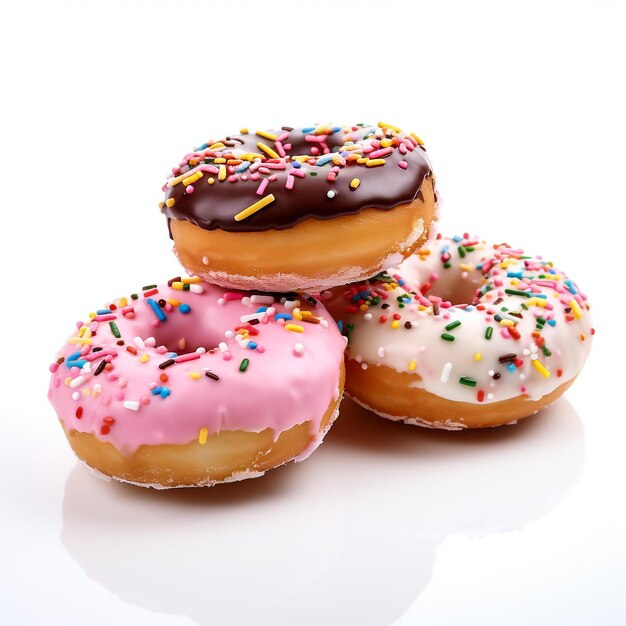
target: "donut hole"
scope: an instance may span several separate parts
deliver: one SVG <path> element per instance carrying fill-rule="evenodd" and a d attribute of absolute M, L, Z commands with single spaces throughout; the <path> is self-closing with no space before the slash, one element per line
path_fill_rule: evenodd
<path fill-rule="evenodd" d="M 475 269 L 464 271 L 457 271 L 456 268 L 449 268 L 440 272 L 436 279 L 431 281 L 431 286 L 426 295 L 439 297 L 444 301 L 448 301 L 454 305 L 459 305 L 466 304 L 472 301 L 478 288 L 483 284 L 483 278 L 481 272 Z"/>
<path fill-rule="evenodd" d="M 168 320 L 156 327 L 152 333 L 156 346 L 164 346 L 170 352 L 174 352 L 180 354 L 193 352 L 202 347 L 208 350 L 216 347 L 220 342 L 224 340 L 224 336 L 219 336 L 214 330 L 209 328 L 202 324 L 192 323 L 191 318 L 186 324 L 184 320 L 174 320 L 172 315 Z"/>

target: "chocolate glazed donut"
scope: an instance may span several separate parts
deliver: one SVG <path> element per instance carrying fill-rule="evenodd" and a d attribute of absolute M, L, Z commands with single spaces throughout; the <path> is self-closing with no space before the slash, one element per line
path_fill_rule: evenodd
<path fill-rule="evenodd" d="M 271 290 L 319 289 L 368 277 L 407 256 L 425 241 L 437 212 L 433 173 L 422 142 L 415 134 L 406 134 L 393 125 L 379 123 L 378 127 L 368 126 L 290 128 L 250 133 L 247 129 L 218 141 L 207 141 L 182 159 L 163 189 L 166 195 L 160 209 L 166 215 L 178 258 L 188 270 L 222 286 Z"/>

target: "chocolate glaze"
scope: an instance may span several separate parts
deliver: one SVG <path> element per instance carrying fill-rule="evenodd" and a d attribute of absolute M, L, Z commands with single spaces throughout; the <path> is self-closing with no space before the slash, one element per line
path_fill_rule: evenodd
<path fill-rule="evenodd" d="M 253 133 L 233 135 L 221 140 L 225 147 L 209 150 L 217 142 L 211 141 L 185 156 L 168 183 L 200 165 L 220 166 L 215 164 L 215 158 L 236 159 L 247 152 L 262 156 L 246 157 L 253 162 L 248 170 L 237 172 L 243 165 L 226 165 L 227 177 L 220 181 L 217 174 L 204 171 L 202 178 L 191 183 L 191 189 L 181 181 L 172 186 L 164 185 L 165 198 L 172 206 L 161 203 L 161 210 L 169 218 L 186 220 L 206 230 L 247 231 L 282 230 L 310 217 L 326 219 L 355 214 L 365 208 L 386 210 L 413 201 L 417 196 L 424 181 L 431 173 L 431 167 L 424 148 L 416 138 L 394 128 L 359 125 L 351 127 L 284 128 L 266 132 L 279 136 L 289 134 L 282 142 L 287 156 L 279 159 L 271 158 L 256 146 L 259 141 L 278 153 L 276 142 Z M 357 164 L 355 155 L 366 157 L 370 152 L 382 149 L 380 140 L 392 141 L 390 154 L 383 155 L 384 165 L 369 167 L 363 162 Z M 259 211 L 239 222 L 234 219 L 237 214 L 272 193 L 275 200 Z M 293 177 L 293 189 L 285 187 L 293 167 L 304 173 L 304 177 Z M 260 183 L 274 175 L 276 180 L 270 180 L 261 194 L 257 194 Z M 317 166 L 316 159 L 326 160 L 324 154 L 333 155 L 335 160 Z M 263 165 L 285 166 L 282 170 L 262 171 Z M 310 158 L 299 166 L 295 157 L 307 154 Z M 351 189 L 350 182 L 356 178 L 361 182 L 356 189 Z M 327 134 L 324 144 L 310 141 Z M 334 181 L 327 179 L 333 172 L 337 175 Z M 320 150 L 316 155 L 310 151 L 314 146 Z M 399 166 L 400 161 L 406 162 L 406 170 Z M 355 144 L 359 147 L 355 150 L 345 150 Z M 335 191 L 334 197 L 327 196 L 329 191 Z M 237 182 L 228 180 L 233 175 Z"/>

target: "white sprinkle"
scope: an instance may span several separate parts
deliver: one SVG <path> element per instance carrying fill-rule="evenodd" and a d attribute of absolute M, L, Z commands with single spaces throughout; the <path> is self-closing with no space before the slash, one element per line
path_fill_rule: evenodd
<path fill-rule="evenodd" d="M 226 339 L 232 339 L 235 335 L 234 331 L 230 330 L 226 330 L 224 334 Z"/>
<path fill-rule="evenodd" d="M 138 401 L 125 401 L 123 404 L 124 408 L 129 409 L 134 411 L 138 411 L 140 407 L 140 402 Z"/>
<path fill-rule="evenodd" d="M 145 346 L 152 347 L 154 347 L 156 343 L 156 342 L 154 337 L 149 337 L 144 340 Z"/>
<path fill-rule="evenodd" d="M 494 396 L 494 394 L 492 393 L 488 393 L 487 395 L 487 399 L 489 400 L 493 400 Z"/>
<path fill-rule="evenodd" d="M 221 352 L 228 352 L 228 345 L 224 342 L 220 342 L 218 345 L 219 348 Z"/>
<path fill-rule="evenodd" d="M 328 321 L 325 319 L 321 319 L 320 322 L 320 326 L 323 328 L 327 329 L 328 327 Z"/>
<path fill-rule="evenodd" d="M 447 362 L 443 367 L 440 378 L 441 382 L 446 383 L 449 379 L 450 374 L 452 369 L 452 364 L 451 362 Z"/>
<path fill-rule="evenodd" d="M 362 361 L 362 356 L 360 355 L 356 355 L 354 358 L 356 362 L 361 363 Z"/>
<path fill-rule="evenodd" d="M 100 384 L 95 384 L 93 387 L 93 393 L 97 395 L 101 394 L 102 390 L 102 388 Z"/>
<path fill-rule="evenodd" d="M 73 392 L 72 397 L 75 401 L 79 400 L 81 396 L 82 395 L 78 392 Z"/>
<path fill-rule="evenodd" d="M 377 353 L 378 357 L 383 358 L 384 358 L 385 354 L 384 348 L 382 346 L 378 348 Z"/>
<path fill-rule="evenodd" d="M 294 346 L 293 351 L 295 355 L 299 356 L 303 354 L 304 352 L 304 347 L 302 343 L 296 343 Z"/>
<path fill-rule="evenodd" d="M 270 305 L 274 303 L 274 299 L 272 296 L 262 295 L 252 295 L 250 299 L 252 303 L 257 304 L 265 304 Z"/>
<path fill-rule="evenodd" d="M 225 305 L 226 302 L 224 298 L 219 298 L 217 302 L 219 303 L 217 304 L 221 306 Z"/>
<path fill-rule="evenodd" d="M 300 306 L 300 304 L 301 304 L 299 300 L 286 300 L 284 303 L 285 309 L 290 310 Z"/>
<path fill-rule="evenodd" d="M 367 313 L 364 315 L 364 319 L 367 321 L 371 320 L 372 318 L 372 314 L 368 313 Z"/>
<path fill-rule="evenodd" d="M 142 338 L 138 336 L 134 338 L 134 342 L 137 348 L 142 349 L 146 348 L 145 347 L 145 344 Z"/>
<path fill-rule="evenodd" d="M 368 364 L 366 362 L 362 362 L 364 363 L 361 363 L 361 367 L 363 370 L 367 370 L 368 368 Z"/>
<path fill-rule="evenodd" d="M 197 353 L 201 354 L 205 354 L 206 352 L 206 348 L 202 347 L 198 347 L 195 351 Z"/>
<path fill-rule="evenodd" d="M 203 255 L 202 260 L 203 265 L 208 266 L 209 264 L 209 260 L 208 256 L 204 256 Z"/>
<path fill-rule="evenodd" d="M 199 294 L 205 293 L 204 292 L 204 288 L 199 284 L 190 284 L 189 286 L 189 290 L 194 293 Z"/>
<path fill-rule="evenodd" d="M 70 381 L 72 382 L 68 385 L 72 388 L 75 388 L 79 386 L 85 382 L 85 377 L 83 376 L 79 376 Z"/>
<path fill-rule="evenodd" d="M 247 296 L 243 296 L 245 297 L 242 297 L 241 302 L 244 306 L 249 306 L 251 303 L 251 298 Z"/>
<path fill-rule="evenodd" d="M 272 317 L 276 312 L 276 308 L 272 306 L 265 311 L 265 313 L 268 317 Z"/>
<path fill-rule="evenodd" d="M 336 191 L 332 190 L 329 190 L 327 193 L 327 197 L 330 199 L 334 198 L 337 194 L 336 195 Z"/>
<path fill-rule="evenodd" d="M 488 373 L 489 376 L 492 377 L 493 377 L 494 373 L 495 373 L 494 370 L 489 370 Z"/>

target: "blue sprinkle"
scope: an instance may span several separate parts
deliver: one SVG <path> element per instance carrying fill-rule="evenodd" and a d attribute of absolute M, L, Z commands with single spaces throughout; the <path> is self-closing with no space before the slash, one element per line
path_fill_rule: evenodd
<path fill-rule="evenodd" d="M 179 355 L 175 352 L 170 352 L 165 355 L 168 358 L 173 358 Z"/>
<path fill-rule="evenodd" d="M 293 319 L 293 316 L 289 314 L 283 313 L 279 313 L 275 315 L 275 319 L 280 319 L 289 320 Z"/>
<path fill-rule="evenodd" d="M 301 132 L 303 133 L 301 134 L 308 134 L 316 130 L 316 128 L 314 127 L 306 127 L 308 128 L 303 128 Z"/>
<path fill-rule="evenodd" d="M 256 313 L 259 313 L 267 311 L 268 307 L 261 307 L 257 309 Z"/>
<path fill-rule="evenodd" d="M 402 286 L 406 284 L 406 281 L 403 279 L 400 279 L 396 281 L 399 286 Z"/>
<path fill-rule="evenodd" d="M 458 243 L 462 241 L 463 239 L 463 238 L 457 235 L 452 238 L 455 243 Z"/>
<path fill-rule="evenodd" d="M 301 167 L 301 163 L 297 161 L 295 161 L 292 163 L 292 167 L 296 169 L 300 169 Z"/>
<path fill-rule="evenodd" d="M 257 348 L 257 343 L 250 341 L 247 345 L 248 348 L 253 350 Z"/>
<path fill-rule="evenodd" d="M 333 160 L 333 155 L 331 154 L 325 154 L 317 159 L 316 164 L 318 166 L 322 166 L 329 162 Z"/>
<path fill-rule="evenodd" d="M 161 308 L 155 300 L 151 298 L 147 298 L 147 302 L 159 320 L 163 322 L 167 319 L 164 313 Z"/>
<path fill-rule="evenodd" d="M 349 155 L 349 152 L 345 151 L 341 152 L 340 151 L 340 156 L 344 157 L 344 158 Z"/>
<path fill-rule="evenodd" d="M 240 173 L 244 172 L 250 167 L 251 163 L 250 161 L 244 161 L 235 171 L 236 173 Z"/>
<path fill-rule="evenodd" d="M 196 151 L 200 151 L 204 150 L 208 147 L 208 143 L 203 143 L 202 145 L 197 148 L 196 147 Z"/>
<path fill-rule="evenodd" d="M 155 396 L 160 394 L 163 388 L 164 387 L 158 386 L 151 390 L 152 395 L 156 395 Z"/>
<path fill-rule="evenodd" d="M 186 314 L 190 312 L 191 311 L 191 307 L 188 304 L 184 303 L 179 306 L 179 310 L 182 314 Z"/>
<path fill-rule="evenodd" d="M 514 372 L 516 369 L 516 367 L 514 363 L 509 363 L 509 366 L 508 364 L 507 368 L 510 372 Z"/>
<path fill-rule="evenodd" d="M 78 351 L 74 353 L 67 358 L 67 361 L 72 361 L 77 360 L 80 356 L 80 351 Z"/>
<path fill-rule="evenodd" d="M 96 314 L 99 315 L 111 314 L 113 312 L 109 309 L 101 309 L 96 311 Z"/>
<path fill-rule="evenodd" d="M 81 368 L 88 362 L 85 360 L 69 360 L 69 358 L 66 362 L 66 366 L 69 368 L 76 367 L 83 369 Z"/>
<path fill-rule="evenodd" d="M 341 320 L 340 319 L 337 323 L 340 333 L 343 331 L 343 321 Z"/>
<path fill-rule="evenodd" d="M 572 280 L 568 279 L 564 281 L 564 282 L 568 290 L 574 295 L 578 294 L 578 292 Z"/>
<path fill-rule="evenodd" d="M 507 277 L 522 279 L 523 277 L 523 271 L 516 272 L 510 271 L 511 272 L 507 272 Z"/>
<path fill-rule="evenodd" d="M 467 312 L 470 312 L 474 310 L 474 307 L 470 305 L 467 305 L 464 310 Z"/>
<path fill-rule="evenodd" d="M 171 393 L 171 391 L 169 388 L 165 387 L 163 387 L 160 392 L 161 397 L 164 398 L 168 397 Z"/>
<path fill-rule="evenodd" d="M 338 126 L 336 127 L 332 127 L 332 133 L 335 133 L 340 131 L 341 129 L 342 128 Z"/>
<path fill-rule="evenodd" d="M 449 249 L 449 245 L 446 245 L 441 249 L 440 254 L 442 255 L 446 253 Z"/>
<path fill-rule="evenodd" d="M 556 320 L 552 319 L 547 321 L 548 325 L 552 326 L 553 328 L 556 324 Z"/>
<path fill-rule="evenodd" d="M 533 297 L 541 298 L 543 299 L 547 299 L 547 295 L 545 294 L 533 294 Z"/>

